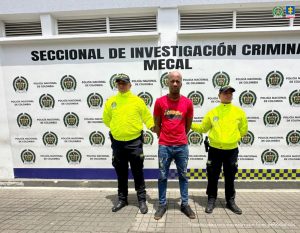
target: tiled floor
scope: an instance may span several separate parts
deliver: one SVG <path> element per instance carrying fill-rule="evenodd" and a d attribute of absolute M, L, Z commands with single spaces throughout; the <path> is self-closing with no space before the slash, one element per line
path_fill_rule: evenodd
<path fill-rule="evenodd" d="M 9 188 L 0 188 L 0 233 L 14 233 L 18 232 L 35 233 L 53 232 L 57 233 L 84 232 L 178 232 L 182 233 L 186 232 L 211 233 L 217 232 L 226 233 L 250 233 L 254 232 L 279 233 L 283 232 L 300 233 L 300 190 L 237 190 L 237 203 L 243 211 L 243 215 L 237 215 L 225 208 L 224 191 L 219 191 L 219 198 L 213 214 L 204 213 L 206 202 L 205 190 L 190 190 L 190 204 L 196 215 L 196 219 L 190 220 L 180 212 L 180 195 L 178 189 L 169 189 L 168 194 L 168 209 L 163 218 L 158 221 L 154 220 L 154 212 L 158 205 L 157 190 L 153 189 L 148 190 L 148 202 L 149 212 L 143 216 L 139 211 L 135 191 L 130 188 L 129 205 L 116 213 L 111 212 L 112 203 L 116 198 L 116 189 L 74 188 L 37 188 L 13 187 Z"/>

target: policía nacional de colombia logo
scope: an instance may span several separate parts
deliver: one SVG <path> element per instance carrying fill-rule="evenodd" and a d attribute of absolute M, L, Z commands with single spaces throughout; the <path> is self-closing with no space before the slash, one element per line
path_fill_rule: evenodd
<path fill-rule="evenodd" d="M 71 75 L 66 75 L 61 78 L 61 82 L 60 82 L 62 90 L 66 92 L 71 92 L 75 91 L 77 84 L 76 79 Z"/>
<path fill-rule="evenodd" d="M 214 75 L 212 80 L 214 88 L 218 89 L 223 86 L 229 85 L 230 81 L 230 77 L 229 76 L 226 72 L 222 71 L 221 71 L 219 72 L 218 72 Z"/>
<path fill-rule="evenodd" d="M 271 110 L 267 111 L 264 115 L 264 119 L 263 117 L 264 123 L 265 125 L 271 127 L 275 127 L 279 125 L 281 120 L 281 116 L 279 112 L 275 110 Z"/>
<path fill-rule="evenodd" d="M 203 140 L 203 135 L 200 133 L 194 131 L 190 131 L 187 136 L 188 138 L 188 144 L 192 146 L 200 146 L 202 144 Z"/>
<path fill-rule="evenodd" d="M 110 84 L 111 89 L 113 90 L 117 90 L 116 79 L 117 78 L 119 74 L 116 74 L 112 75 L 109 82 Z"/>
<path fill-rule="evenodd" d="M 189 93 L 187 97 L 193 102 L 194 107 L 198 107 L 202 106 L 204 101 L 204 97 L 202 93 L 198 91 L 193 91 Z"/>
<path fill-rule="evenodd" d="M 64 123 L 67 128 L 74 128 L 78 127 L 79 123 L 79 118 L 76 113 L 72 112 L 69 112 L 65 114 L 63 120 L 64 118 Z"/>
<path fill-rule="evenodd" d="M 69 164 L 71 164 L 75 165 L 80 163 L 82 159 L 82 155 L 81 154 L 78 150 L 74 149 L 70 149 L 66 154 L 66 158 Z"/>
<path fill-rule="evenodd" d="M 30 115 L 26 113 L 22 113 L 18 115 L 17 118 L 17 123 L 20 128 L 30 128 L 32 125 L 32 119 Z"/>
<path fill-rule="evenodd" d="M 24 164 L 34 164 L 36 159 L 36 155 L 35 154 L 32 150 L 28 149 L 26 149 L 22 151 L 20 157 L 21 155 L 21 159 Z"/>
<path fill-rule="evenodd" d="M 91 93 L 87 98 L 87 103 L 90 109 L 100 109 L 102 107 L 103 103 L 103 99 L 101 95 L 97 93 Z"/>
<path fill-rule="evenodd" d="M 273 149 L 268 149 L 264 151 L 261 155 L 261 160 L 264 165 L 275 165 L 277 163 L 279 156 L 277 151 Z"/>
<path fill-rule="evenodd" d="M 300 146 L 300 131 L 298 130 L 293 130 L 289 132 L 286 137 L 286 141 L 288 146 Z"/>
<path fill-rule="evenodd" d="M 271 71 L 266 77 L 266 83 L 267 87 L 272 88 L 280 88 L 282 86 L 284 79 L 284 77 L 282 73 L 278 71 Z"/>
<path fill-rule="evenodd" d="M 169 72 L 166 72 L 162 74 L 160 78 L 160 80 L 161 88 L 166 89 L 168 89 L 168 76 Z"/>
<path fill-rule="evenodd" d="M 248 131 L 247 134 L 242 137 L 239 143 L 240 146 L 252 146 L 252 145 L 254 141 L 254 134 L 250 131 Z"/>
<path fill-rule="evenodd" d="M 153 134 L 149 131 L 145 131 L 143 135 L 143 144 L 147 146 L 148 145 L 152 145 L 154 140 Z"/>
<path fill-rule="evenodd" d="M 55 104 L 55 101 L 52 95 L 48 94 L 44 94 L 42 95 L 41 95 L 39 99 L 39 103 L 41 108 L 46 110 L 53 109 Z"/>
<path fill-rule="evenodd" d="M 147 92 L 141 92 L 137 95 L 141 98 L 142 98 L 145 103 L 148 107 L 151 107 L 153 103 L 153 98 L 151 94 Z"/>
<path fill-rule="evenodd" d="M 89 140 L 91 145 L 96 147 L 103 146 L 105 142 L 105 138 L 103 133 L 99 131 L 95 131 L 91 133 L 89 137 Z"/>
<path fill-rule="evenodd" d="M 291 106 L 296 107 L 300 107 L 300 90 L 294 90 L 289 96 L 289 102 Z"/>
<path fill-rule="evenodd" d="M 43 142 L 46 147 L 54 147 L 56 146 L 58 142 L 58 138 L 56 134 L 53 132 L 49 131 L 45 133 L 44 132 L 43 139 L 42 137 Z"/>
<path fill-rule="evenodd" d="M 22 76 L 17 76 L 13 81 L 13 87 L 15 91 L 15 92 L 20 93 L 22 93 L 27 92 L 28 88 L 28 82 L 26 78 Z"/>
<path fill-rule="evenodd" d="M 249 90 L 245 90 L 247 91 L 242 92 L 239 97 L 239 102 L 242 107 L 253 107 L 255 104 L 257 99 L 256 95 L 253 91 Z"/>
<path fill-rule="evenodd" d="M 272 9 L 272 14 L 274 18 L 282 18 L 284 15 L 284 11 L 283 7 L 279 6 L 277 6 Z"/>
<path fill-rule="evenodd" d="M 111 109 L 115 109 L 117 107 L 117 103 L 115 101 L 111 103 Z"/>

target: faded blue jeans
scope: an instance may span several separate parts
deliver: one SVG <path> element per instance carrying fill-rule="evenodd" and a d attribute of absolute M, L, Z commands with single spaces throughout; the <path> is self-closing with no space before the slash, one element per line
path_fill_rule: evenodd
<path fill-rule="evenodd" d="M 189 152 L 188 149 L 188 145 L 170 146 L 159 145 L 158 153 L 159 169 L 160 173 L 158 181 L 159 197 L 159 205 L 167 205 L 166 195 L 167 185 L 169 170 L 172 160 L 174 160 L 176 165 L 179 178 L 179 182 L 181 198 L 181 205 L 188 205 L 188 185 L 187 170 L 188 156 Z"/>

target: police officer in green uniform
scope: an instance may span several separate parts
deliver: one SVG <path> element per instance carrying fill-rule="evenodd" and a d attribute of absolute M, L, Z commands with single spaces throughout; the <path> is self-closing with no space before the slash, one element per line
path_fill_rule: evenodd
<path fill-rule="evenodd" d="M 128 163 L 130 163 L 131 170 L 133 175 L 140 211 L 142 214 L 146 214 L 148 210 L 146 203 L 146 194 L 143 170 L 144 159 L 143 148 L 143 124 L 145 124 L 147 128 L 153 130 L 154 126 L 153 118 L 149 110 L 143 100 L 139 97 L 135 95 L 130 91 L 131 85 L 130 78 L 124 74 L 119 74 L 115 79 L 117 85 L 118 91 L 117 95 L 111 97 L 106 101 L 103 114 L 103 121 L 106 126 L 110 128 L 111 147 L 113 152 L 112 159 L 112 164 L 116 172 L 118 180 L 118 200 L 113 207 L 111 211 L 115 212 L 128 205 Z"/>
<path fill-rule="evenodd" d="M 235 204 L 235 194 L 234 181 L 238 166 L 237 160 L 238 158 L 238 141 L 247 133 L 248 127 L 247 117 L 244 111 L 231 103 L 235 89 L 228 85 L 220 88 L 219 93 L 220 104 L 208 112 L 203 119 L 202 124 L 193 123 L 191 129 L 200 133 L 205 133 L 209 131 L 208 137 L 209 139 L 209 147 L 207 165 L 207 173 L 208 183 L 207 188 L 208 202 L 205 211 L 207 213 L 212 213 L 215 206 L 218 188 L 218 181 L 222 165 L 225 179 L 225 189 L 226 207 L 237 214 L 242 214 L 242 210 Z"/>

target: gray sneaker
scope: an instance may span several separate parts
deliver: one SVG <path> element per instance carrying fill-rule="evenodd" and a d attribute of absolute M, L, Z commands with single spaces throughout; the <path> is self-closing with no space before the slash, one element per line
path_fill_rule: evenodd
<path fill-rule="evenodd" d="M 165 205 L 160 205 L 154 215 L 154 219 L 157 220 L 161 219 L 165 213 L 167 208 L 166 207 Z"/>

